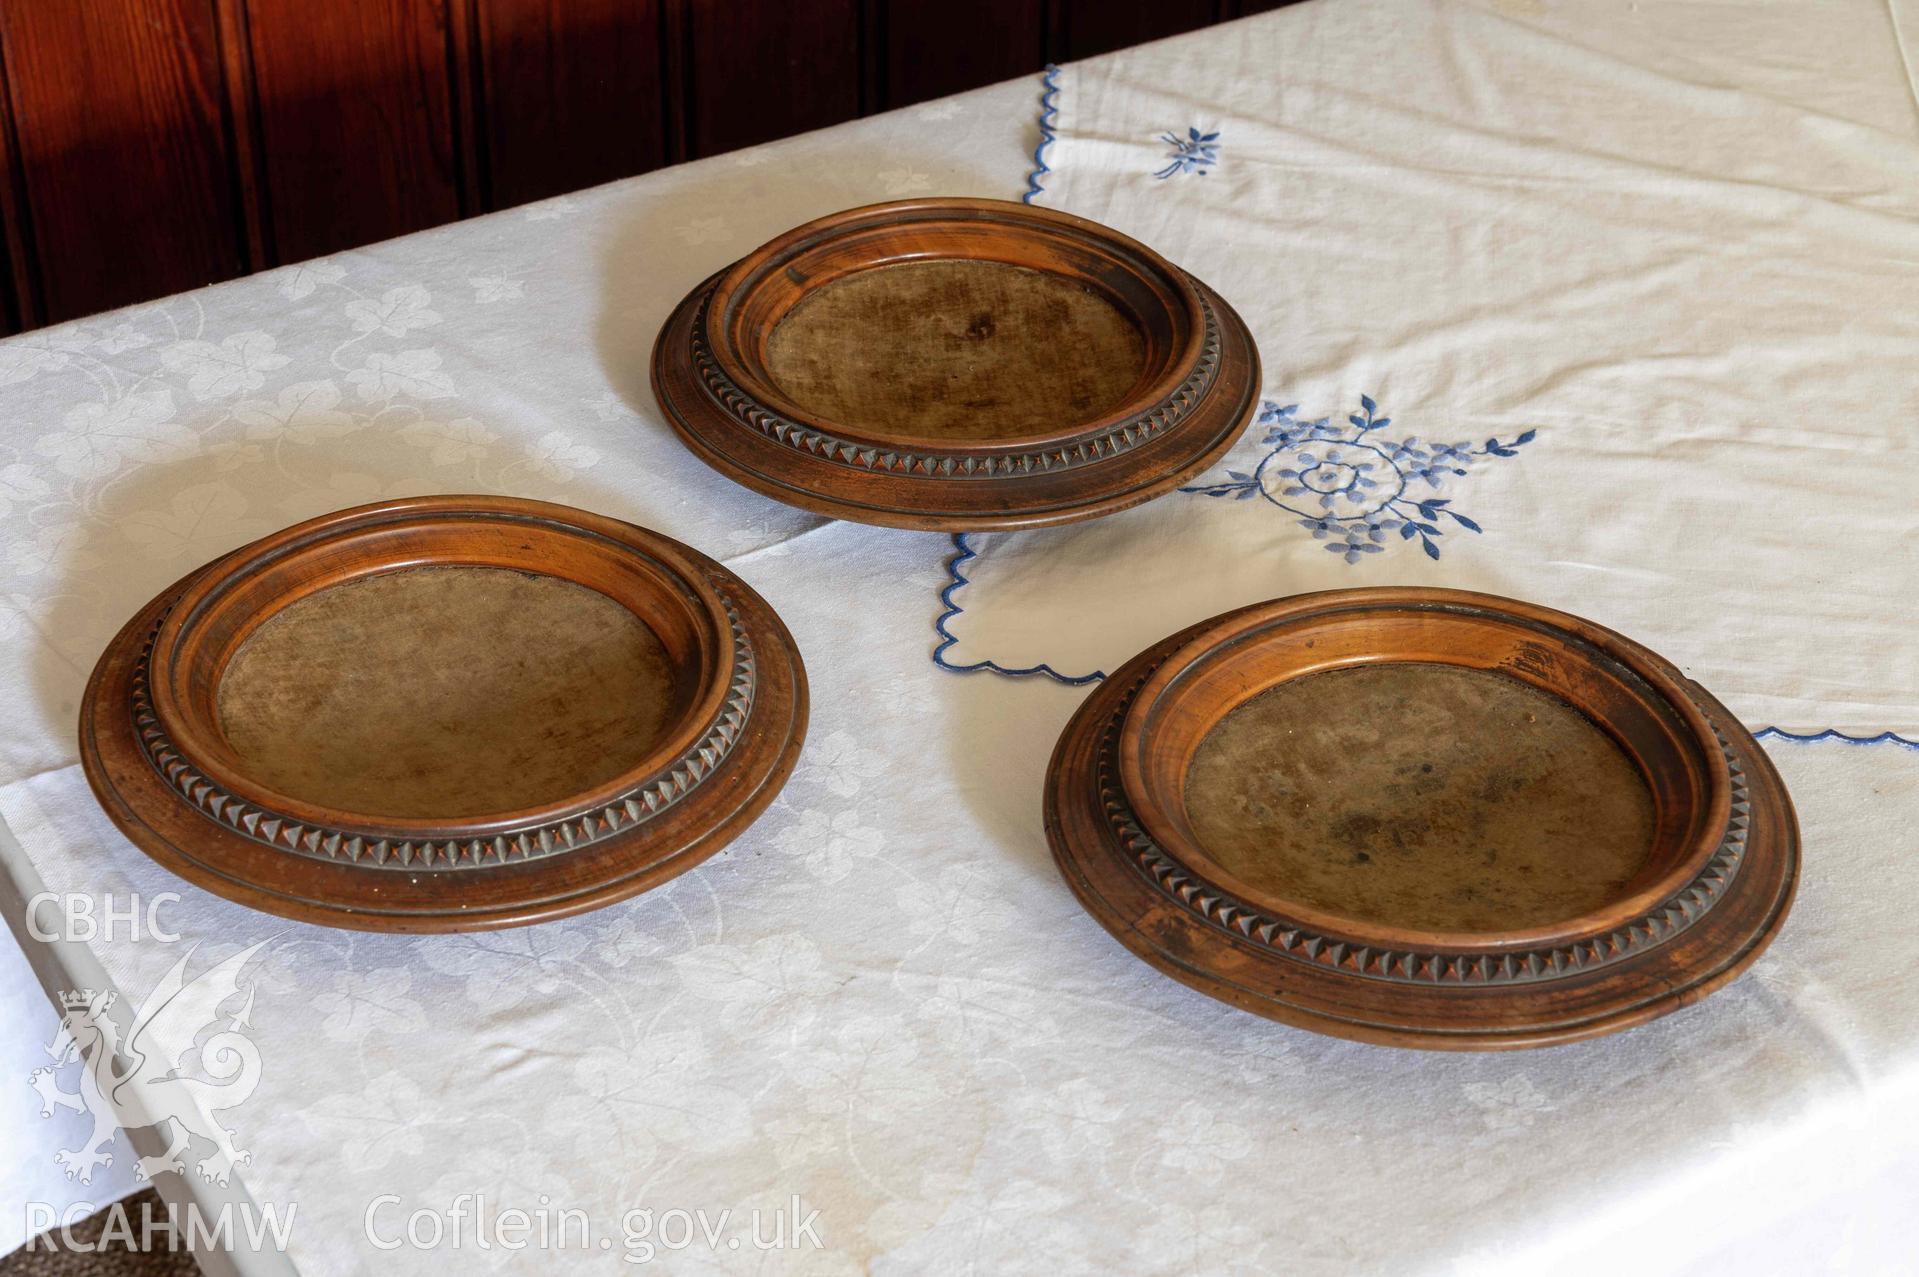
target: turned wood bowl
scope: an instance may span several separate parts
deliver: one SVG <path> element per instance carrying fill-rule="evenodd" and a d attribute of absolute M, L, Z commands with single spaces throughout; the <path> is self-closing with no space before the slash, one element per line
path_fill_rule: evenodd
<path fill-rule="evenodd" d="M 901 201 L 847 211 L 793 229 L 703 283 L 675 310 L 655 344 L 652 372 L 656 398 L 685 445 L 725 475 L 774 499 L 831 516 L 897 527 L 956 530 L 1045 526 L 1110 513 L 1170 491 L 1211 464 L 1235 442 L 1256 407 L 1259 358 L 1243 322 L 1216 293 L 1137 242 L 1086 219 L 1014 202 L 956 198 Z"/>
<path fill-rule="evenodd" d="M 1783 922 L 1797 881 L 1798 827 L 1772 763 L 1718 701 L 1648 649 L 1589 621 L 1515 600 L 1445 589 L 1362 589 L 1302 595 L 1225 614 L 1168 638 L 1127 663 L 1087 700 L 1064 732 L 1049 769 L 1044 820 L 1061 873 L 1092 915 L 1139 957 L 1203 992 L 1283 1022 L 1359 1040 L 1442 1050 L 1543 1046 L 1623 1029 L 1688 1004 L 1731 981 L 1755 959 Z"/>
<path fill-rule="evenodd" d="M 207 565 L 151 602 L 116 636 L 92 673 L 80 715 L 82 759 L 96 798 L 134 844 L 186 879 L 247 905 L 307 921 L 368 930 L 437 931 L 493 928 L 545 920 L 620 900 L 690 868 L 728 842 L 773 799 L 798 757 L 807 714 L 805 672 L 785 627 L 753 590 L 712 560 L 657 533 L 567 507 L 507 498 L 460 496 L 400 500 L 338 512 L 288 528 Z"/>

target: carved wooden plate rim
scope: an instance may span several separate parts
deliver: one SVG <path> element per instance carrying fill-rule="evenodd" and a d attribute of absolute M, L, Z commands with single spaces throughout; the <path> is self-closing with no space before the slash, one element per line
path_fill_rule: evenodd
<path fill-rule="evenodd" d="M 1183 346 L 1169 356 L 1140 397 L 1155 402 L 1169 398 L 1203 358 L 1209 327 L 1208 307 L 1191 278 L 1138 241 L 1091 220 L 1056 210 L 1015 202 L 983 198 L 945 197 L 890 201 L 852 209 L 798 226 L 767 242 L 717 277 L 707 302 L 709 336 L 716 327 L 723 338 L 712 343 L 712 360 L 742 391 L 792 421 L 876 448 L 953 454 L 1002 453 L 1054 449 L 1118 428 L 1133 414 L 1122 407 L 1059 430 L 1002 440 L 972 440 L 948 443 L 922 436 L 879 432 L 824 420 L 787 398 L 776 384 L 757 375 L 740 357 L 740 313 L 743 298 L 796 255 L 823 242 L 911 226 L 975 220 L 1005 230 L 1007 242 L 989 246 L 998 255 L 973 259 L 1000 261 L 1017 242 L 1058 238 L 1156 276 L 1186 326 Z"/>
<path fill-rule="evenodd" d="M 1146 748 L 1153 708 L 1177 696 L 1181 683 L 1204 667 L 1235 661 L 1235 647 L 1282 638 L 1296 644 L 1315 622 L 1379 612 L 1385 600 L 1368 589 L 1298 595 L 1230 615 L 1168 656 L 1141 684 L 1121 725 L 1118 757 L 1121 781 L 1141 825 L 1175 860 L 1204 872 L 1243 900 L 1266 895 L 1212 862 L 1161 803 Z M 1294 902 L 1286 902 L 1287 912 L 1317 929 L 1362 938 L 1386 947 L 1419 945 L 1436 949 L 1522 949 L 1565 943 L 1569 938 L 1601 934 L 1618 928 L 1621 917 L 1641 916 L 1694 880 L 1712 859 L 1731 809 L 1730 775 L 1716 769 L 1707 774 L 1708 798 L 1698 809 L 1697 826 L 1689 853 L 1644 887 L 1607 907 L 1546 926 L 1513 929 L 1497 934 L 1397 929 L 1378 924 L 1362 924 Z M 1404 588 L 1391 591 L 1391 608 L 1443 617 L 1473 618 L 1558 635 L 1597 662 L 1616 663 L 1659 695 L 1700 741 L 1712 740 L 1712 726 L 1688 693 L 1660 668 L 1659 658 L 1637 643 L 1578 618 L 1517 600 L 1498 599 L 1496 612 L 1485 606 L 1492 597 L 1457 590 Z M 1309 661 L 1294 675 L 1355 666 L 1345 663 L 1315 667 Z M 1250 700 L 1256 692 L 1240 696 L 1234 705 Z"/>
<path fill-rule="evenodd" d="M 797 759 L 808 717 L 805 672 L 786 628 L 758 595 L 718 563 L 658 533 L 569 507 L 502 496 L 404 498 L 319 516 L 241 548 L 176 582 L 128 622 L 97 663 L 81 706 L 81 759 L 98 802 L 129 839 L 161 864 L 219 894 L 282 916 L 365 930 L 448 931 L 514 926 L 583 911 L 634 894 L 699 863 L 744 829 L 776 795 Z M 467 816 L 371 815 L 278 792 L 225 749 L 211 706 L 226 661 L 272 616 L 327 589 L 418 567 L 490 567 L 582 586 L 632 613 L 649 631 L 661 616 L 675 620 L 682 678 L 691 676 L 661 734 L 616 776 L 560 798 Z M 174 691 L 174 656 L 190 671 Z"/>
<path fill-rule="evenodd" d="M 574 517 L 558 518 L 487 498 L 449 498 L 346 509 L 298 524 L 238 549 L 193 577 L 168 611 L 153 637 L 155 651 L 176 650 L 192 637 L 193 623 L 239 584 L 283 560 L 329 546 L 328 542 L 374 531 L 384 535 L 428 524 L 490 523 L 519 525 L 532 534 L 599 541 L 638 562 L 656 563 L 685 595 L 717 644 L 724 644 L 732 627 L 731 610 L 693 559 L 664 537 L 634 538 L 615 528 L 612 535 Z M 158 719 L 179 723 L 170 738 L 193 759 L 207 779 L 256 804 L 312 820 L 428 837 L 447 822 L 429 817 L 375 816 L 333 808 L 324 810 L 255 782 L 229 753 L 212 725 L 189 715 L 171 680 L 155 680 L 149 693 Z M 604 804 L 686 753 L 711 727 L 727 697 L 727 680 L 707 671 L 699 699 L 678 716 L 674 731 L 616 778 L 560 801 L 484 815 L 484 819 L 462 822 L 470 830 L 558 820 Z M 326 581 L 329 586 L 374 575 L 362 565 L 356 572 Z M 409 553 L 407 566 L 432 566 L 435 562 Z"/>
<path fill-rule="evenodd" d="M 683 300 L 663 327 L 651 358 L 654 393 L 669 423 L 690 451 L 734 481 L 782 502 L 827 515 L 888 526 L 955 531 L 1047 526 L 1109 514 L 1169 492 L 1215 462 L 1234 444 L 1256 410 L 1260 360 L 1247 327 L 1218 294 L 1134 240 L 1086 219 L 1021 203 L 956 197 L 903 200 L 849 210 L 794 228 L 704 281 Z M 1138 324 L 1144 365 L 1127 395 L 1091 416 L 1032 433 L 977 438 L 898 432 L 825 419 L 809 412 L 758 371 L 756 351 L 784 317 L 825 286 L 886 265 L 947 260 L 987 261 L 1038 270 L 1102 295 Z M 805 255 L 829 250 L 853 256 L 816 269 Z M 1127 305 L 1117 305 L 1113 279 L 1130 280 Z"/>
<path fill-rule="evenodd" d="M 1738 976 L 1770 942 L 1788 911 L 1798 879 L 1798 831 L 1790 800 L 1764 751 L 1720 703 L 1653 652 L 1595 623 L 1536 605 L 1467 591 L 1381 588 L 1300 595 L 1225 613 L 1165 639 L 1129 661 L 1087 699 L 1061 735 L 1046 781 L 1044 826 L 1066 882 L 1094 918 L 1138 957 L 1205 993 L 1282 1022 L 1368 1042 L 1435 1049 L 1498 1049 L 1547 1045 L 1616 1031 L 1687 1005 Z M 1193 736 L 1289 677 L 1408 661 L 1478 668 L 1528 681 L 1561 677 L 1569 704 L 1609 735 L 1642 768 L 1675 765 L 1656 737 L 1662 723 L 1695 760 L 1700 776 L 1675 779 L 1656 801 L 1696 808 L 1661 814 L 1664 852 L 1655 847 L 1634 890 L 1592 913 L 1542 926 L 1469 932 L 1400 928 L 1325 912 L 1247 885 L 1206 854 L 1148 793 L 1178 782 Z M 1307 641 L 1328 626 L 1409 617 L 1444 638 L 1419 638 L 1416 652 L 1364 648 L 1366 631 L 1355 629 L 1331 658 Z M 1480 638 L 1455 625 L 1519 626 L 1555 638 L 1549 652 L 1522 651 L 1517 663 L 1566 661 L 1565 671 L 1497 665 L 1471 646 Z M 1648 720 L 1622 728 L 1577 701 L 1591 662 L 1616 662 L 1633 684 L 1594 683 L 1593 704 L 1619 708 L 1614 695 L 1646 696 Z M 1175 698 L 1207 667 L 1231 700 L 1190 714 Z M 1466 645 L 1457 654 L 1428 650 L 1451 642 Z"/>

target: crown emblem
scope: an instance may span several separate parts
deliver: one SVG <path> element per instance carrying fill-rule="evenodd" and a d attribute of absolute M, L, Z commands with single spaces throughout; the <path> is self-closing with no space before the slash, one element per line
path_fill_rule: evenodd
<path fill-rule="evenodd" d="M 59 1000 L 64 1010 L 73 1010 L 104 1009 L 114 1000 L 111 992 L 103 994 L 91 989 L 81 989 L 62 992 L 59 996 Z"/>

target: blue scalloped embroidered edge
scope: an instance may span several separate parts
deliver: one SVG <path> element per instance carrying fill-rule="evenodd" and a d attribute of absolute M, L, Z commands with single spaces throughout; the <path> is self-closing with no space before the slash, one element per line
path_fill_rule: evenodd
<path fill-rule="evenodd" d="M 954 593 L 970 582 L 961 567 L 977 555 L 968 542 L 967 534 L 959 533 L 952 536 L 954 552 L 946 564 L 948 582 L 938 595 L 944 610 L 934 620 L 938 640 L 931 657 L 935 666 L 952 673 L 993 673 L 1008 677 L 1046 677 L 1069 686 L 1080 686 L 1105 679 L 1102 670 L 1083 675 L 1064 675 L 1046 663 L 1020 668 L 1006 667 L 990 660 L 961 664 L 947 660 L 946 653 L 960 642 L 948 627 L 949 620 L 963 614 L 964 608 L 954 600 Z M 1033 164 L 1021 202 L 1031 204 L 1044 190 L 1041 178 L 1052 171 L 1044 156 L 1057 137 L 1054 122 L 1057 116 L 1059 66 L 1049 63 L 1043 72 L 1038 121 L 1040 139 L 1032 154 Z"/>
<path fill-rule="evenodd" d="M 1009 677 L 1043 676 L 1070 686 L 1079 686 L 1103 680 L 1106 676 L 1102 670 L 1079 676 L 1062 674 L 1046 663 L 1020 668 L 1009 668 L 988 660 L 959 665 L 946 659 L 945 653 L 960 641 L 946 626 L 950 619 L 962 614 L 964 609 L 953 598 L 954 593 L 970 581 L 961 571 L 963 564 L 975 557 L 977 552 L 969 546 L 965 532 L 953 535 L 955 553 L 946 564 L 949 582 L 940 592 L 939 598 L 945 609 L 936 619 L 935 628 L 940 639 L 931 656 L 936 667 L 955 673 L 989 672 Z"/>
<path fill-rule="evenodd" d="M 1873 736 L 1856 736 L 1834 729 L 1826 729 L 1812 734 L 1799 734 L 1772 727 L 1765 727 L 1752 730 L 1752 735 L 1759 739 L 1774 738 L 1802 744 L 1833 740 L 1847 745 L 1864 746 L 1892 744 L 1919 751 L 1919 740 L 1908 739 L 1891 731 L 1885 731 Z"/>
<path fill-rule="evenodd" d="M 1057 134 L 1054 125 L 1058 112 L 1057 105 L 1059 90 L 1057 79 L 1060 69 L 1056 64 L 1049 64 L 1044 68 L 1038 123 L 1040 139 L 1032 155 L 1034 167 L 1028 175 L 1027 188 L 1022 197 L 1022 202 L 1030 204 L 1045 190 L 1040 179 L 1053 171 L 1045 160 L 1045 153 L 1056 140 Z"/>

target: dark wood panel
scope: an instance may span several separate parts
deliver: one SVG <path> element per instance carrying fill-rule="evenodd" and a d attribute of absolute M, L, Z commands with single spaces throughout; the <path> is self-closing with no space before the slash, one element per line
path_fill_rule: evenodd
<path fill-rule="evenodd" d="M 218 38 L 225 93 L 226 116 L 231 150 L 229 160 L 245 254 L 256 270 L 276 263 L 266 218 L 263 153 L 257 127 L 256 91 L 248 42 L 245 0 L 215 0 L 218 19 Z"/>
<path fill-rule="evenodd" d="M 888 109 L 989 84 L 1039 70 L 1045 63 L 1046 0 L 982 0 L 969 4 L 929 3 L 925 0 L 872 0 L 879 54 L 873 73 L 880 80 L 872 108 Z"/>
<path fill-rule="evenodd" d="M 1057 0 L 1056 59 L 1080 59 L 1200 28 L 1220 20 L 1219 0 Z"/>
<path fill-rule="evenodd" d="M 210 0 L 11 0 L 0 4 L 0 58 L 4 59 L 19 182 L 8 219 L 32 260 L 22 281 L 31 318 L 51 322 L 229 277 L 248 269 L 234 207 L 215 14 Z"/>
<path fill-rule="evenodd" d="M 248 0 L 247 18 L 269 228 L 277 261 L 293 261 L 452 220 L 471 210 L 461 208 L 460 144 L 455 132 L 446 0 Z"/>
<path fill-rule="evenodd" d="M 0 0 L 0 331 L 29 327 L 423 227 L 1036 71 L 1045 61 L 1082 57 L 1291 2 L 1287 0 L 624 0 Z"/>
<path fill-rule="evenodd" d="M 463 214 L 489 211 L 485 150 L 484 94 L 479 25 L 478 0 L 448 0 L 447 59 L 458 200 Z"/>
<path fill-rule="evenodd" d="M 688 158 L 709 155 L 839 122 L 859 114 L 862 28 L 859 0 L 759 0 L 750 7 L 726 0 L 671 0 L 684 7 L 680 29 L 686 37 L 675 52 L 684 59 L 681 93 L 685 102 L 684 138 Z"/>
<path fill-rule="evenodd" d="M 660 50 L 661 16 L 656 0 L 477 0 L 480 80 L 482 86 L 488 207 L 505 207 L 649 170 L 665 162 Z"/>
<path fill-rule="evenodd" d="M 17 162 L 17 146 L 4 56 L 0 56 L 0 334 L 10 334 L 38 324 L 37 303 L 27 292 L 27 279 L 31 266 L 31 252 L 25 237 L 24 191 Z"/>

